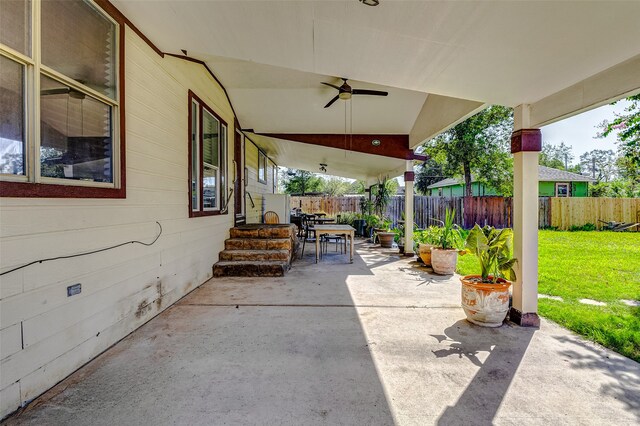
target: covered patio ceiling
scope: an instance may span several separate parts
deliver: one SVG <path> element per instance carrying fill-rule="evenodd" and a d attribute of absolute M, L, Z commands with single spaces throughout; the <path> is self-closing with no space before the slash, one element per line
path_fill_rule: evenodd
<path fill-rule="evenodd" d="M 327 169 L 325 173 L 329 175 L 361 180 L 365 181 L 367 185 L 373 185 L 379 177 L 385 176 L 394 177 L 401 175 L 405 170 L 406 160 L 389 156 L 357 152 L 353 150 L 330 147 L 305 143 L 274 137 L 252 133 L 247 133 L 247 137 L 263 149 L 267 155 L 275 161 L 277 165 L 310 171 L 316 173 L 320 172 L 320 163 L 325 164 Z M 345 140 L 345 145 L 349 146 L 350 140 L 347 136 Z"/>
<path fill-rule="evenodd" d="M 490 104 L 531 105 L 531 127 L 538 127 L 625 96 L 640 89 L 640 32 L 640 2 L 531 2 L 519 1 L 503 2 L 403 1 L 381 0 L 378 7 L 368 7 L 355 0 L 319 1 L 203 1 L 113 0 L 114 4 L 163 52 L 181 55 L 183 48 L 189 57 L 205 61 L 225 87 L 243 128 L 258 133 L 346 133 L 409 135 L 407 148 L 413 148 Z M 389 91 L 388 97 L 354 96 L 350 104 L 340 100 L 328 109 L 323 107 L 337 92 L 320 82 L 339 83 L 339 77 L 349 77 L 352 87 Z M 283 143 L 254 136 L 256 143 L 277 153 L 282 164 L 296 156 L 287 155 Z M 313 160 L 308 167 L 315 172 L 320 161 Z"/>

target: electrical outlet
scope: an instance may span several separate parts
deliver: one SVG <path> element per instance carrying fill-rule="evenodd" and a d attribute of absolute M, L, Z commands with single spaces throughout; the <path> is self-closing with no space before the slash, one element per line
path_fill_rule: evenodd
<path fill-rule="evenodd" d="M 67 296 L 70 297 L 81 293 L 81 285 L 82 284 L 78 283 L 67 287 Z"/>

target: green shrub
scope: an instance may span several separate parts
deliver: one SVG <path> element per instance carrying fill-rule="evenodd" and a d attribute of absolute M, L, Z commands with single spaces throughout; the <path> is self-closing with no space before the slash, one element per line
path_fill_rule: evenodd
<path fill-rule="evenodd" d="M 592 223 L 588 223 L 581 226 L 573 225 L 567 230 L 571 232 L 582 231 L 593 231 L 597 230 L 596 226 Z"/>

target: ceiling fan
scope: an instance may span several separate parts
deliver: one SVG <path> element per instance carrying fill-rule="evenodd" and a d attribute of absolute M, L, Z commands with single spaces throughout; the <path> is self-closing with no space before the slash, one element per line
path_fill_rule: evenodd
<path fill-rule="evenodd" d="M 352 95 L 364 95 L 383 96 L 387 96 L 389 92 L 382 91 L 362 89 L 353 89 L 347 82 L 348 79 L 342 78 L 344 83 L 339 87 L 330 83 L 322 82 L 320 83 L 338 90 L 338 94 L 326 104 L 324 108 L 330 107 L 335 101 L 339 99 L 346 100 L 351 99 Z"/>

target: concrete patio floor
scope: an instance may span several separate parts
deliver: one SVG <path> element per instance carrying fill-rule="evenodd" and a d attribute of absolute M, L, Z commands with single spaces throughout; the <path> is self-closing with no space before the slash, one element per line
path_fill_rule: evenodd
<path fill-rule="evenodd" d="M 32 403 L 25 410 L 8 419 L 7 424 L 69 425 L 160 424 L 368 425 L 598 424 L 636 425 L 640 420 L 640 364 L 593 344 L 544 319 L 539 330 L 520 328 L 508 323 L 497 329 L 486 329 L 466 323 L 459 301 L 460 284 L 456 277 L 437 277 L 412 260 L 358 241 L 354 264 L 343 263 L 346 257 L 331 253 L 316 266 L 313 249 L 307 247 L 304 260 L 296 262 L 288 275 L 282 278 L 236 278 L 212 279 Z"/>

